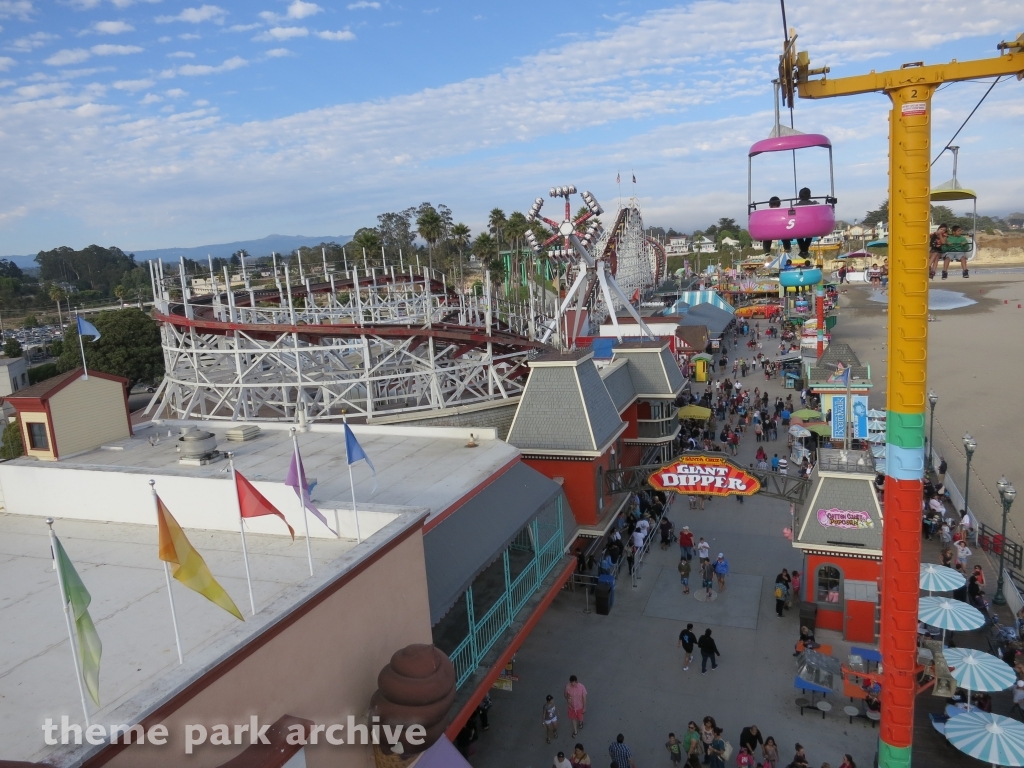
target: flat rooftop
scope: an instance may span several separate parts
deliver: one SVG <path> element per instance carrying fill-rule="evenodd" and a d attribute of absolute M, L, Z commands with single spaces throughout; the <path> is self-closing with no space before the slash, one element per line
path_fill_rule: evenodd
<path fill-rule="evenodd" d="M 348 539 L 311 539 L 315 576 L 309 575 L 306 547 L 300 534 L 293 543 L 288 536 L 246 535 L 257 615 L 251 613 L 238 533 L 186 530 L 186 534 L 246 618 L 244 623 L 185 587 L 172 581 L 185 664 L 179 666 L 161 561 L 157 557 L 155 526 L 58 519 L 53 527 L 93 599 L 89 609 L 103 645 L 100 675 L 101 708 L 89 701 L 92 722 L 131 723 L 203 673 L 211 665 L 244 644 L 422 518 L 423 511 L 410 510 L 399 515 L 374 538 L 359 545 Z M 0 676 L 0 759 L 40 760 L 46 752 L 40 724 L 48 717 L 83 722 L 79 693 L 72 670 L 68 634 L 61 609 L 57 575 L 52 566 L 47 524 L 38 517 L 0 513 Z"/>
<path fill-rule="evenodd" d="M 51 490 L 50 472 L 77 470 L 92 473 L 94 483 L 103 482 L 102 472 L 133 476 L 132 491 L 146 490 L 149 477 L 157 480 L 156 488 L 176 515 L 199 501 L 229 507 L 228 524 L 191 522 L 191 526 L 233 531 L 237 527 L 227 459 L 201 466 L 180 465 L 177 440 L 183 427 L 192 426 L 215 434 L 218 451 L 233 452 L 236 469 L 252 482 L 286 515 L 296 531 L 302 530 L 295 493 L 283 484 L 294 452 L 291 435 L 287 424 L 259 423 L 260 436 L 245 442 L 228 442 L 225 432 L 245 422 L 160 421 L 134 425 L 135 436 L 51 463 L 24 456 L 0 466 L 0 477 L 9 511 L 18 514 L 63 514 L 56 490 Z M 454 506 L 495 473 L 518 459 L 519 449 L 497 439 L 494 429 L 384 425 L 352 425 L 352 430 L 376 469 L 376 478 L 364 461 L 351 467 L 359 510 L 399 507 L 427 508 L 432 518 Z M 353 509 L 343 428 L 341 424 L 313 425 L 297 435 L 307 481 L 317 481 L 310 497 L 334 525 L 329 509 Z M 118 515 L 116 499 L 106 499 L 97 514 L 77 514 L 73 516 L 124 522 L 150 522 L 129 509 Z M 185 502 L 181 491 L 193 487 L 186 479 L 204 481 L 195 487 L 214 488 L 216 500 L 205 490 Z M 311 520 L 310 535 L 332 535 Z M 259 527 L 263 520 L 253 520 L 254 530 L 273 532 L 274 528 Z M 476 447 L 467 447 L 471 433 Z M 140 513 L 151 516 L 151 507 Z M 179 517 L 186 529 L 190 523 Z"/>

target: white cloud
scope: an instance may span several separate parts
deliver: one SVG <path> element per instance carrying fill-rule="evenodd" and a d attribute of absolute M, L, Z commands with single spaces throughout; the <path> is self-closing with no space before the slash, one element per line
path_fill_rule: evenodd
<path fill-rule="evenodd" d="M 88 51 L 84 49 L 62 49 L 45 60 L 45 63 L 54 66 L 63 66 L 80 63 L 88 59 L 90 55 Z"/>
<path fill-rule="evenodd" d="M 356 39 L 356 35 L 348 29 L 337 31 L 318 31 L 314 34 L 318 37 L 325 40 L 338 41 L 350 41 Z"/>
<path fill-rule="evenodd" d="M 323 12 L 323 8 L 314 3 L 301 0 L 294 0 L 288 7 L 286 17 L 290 19 L 301 19 L 309 17 L 321 12 Z"/>
<path fill-rule="evenodd" d="M 294 55 L 289 49 L 285 48 L 276 48 L 267 51 L 266 55 L 273 58 L 284 57 Z"/>
<path fill-rule="evenodd" d="M 44 46 L 48 42 L 59 38 L 59 35 L 43 32 L 36 32 L 24 37 L 17 39 L 10 44 L 7 49 L 22 52 L 28 52 Z"/>
<path fill-rule="evenodd" d="M 158 42 L 162 43 L 166 43 L 171 41 L 173 39 L 169 36 L 162 36 L 158 38 Z"/>
<path fill-rule="evenodd" d="M 252 38 L 255 41 L 268 41 L 272 40 L 281 41 L 295 38 L 308 36 L 309 32 L 307 28 L 303 27 L 274 27 Z"/>
<path fill-rule="evenodd" d="M 173 88 L 175 89 L 170 89 L 164 92 L 168 98 L 179 98 L 188 95 L 187 92 L 182 89 L 178 88 Z"/>
<path fill-rule="evenodd" d="M 156 19 L 157 23 L 169 23 L 177 21 L 192 23 L 199 23 L 210 21 L 216 24 L 222 24 L 228 12 L 220 7 L 213 5 L 203 5 L 198 8 L 186 8 L 181 13 L 176 16 L 158 16 Z"/>
<path fill-rule="evenodd" d="M 182 40 L 197 40 L 201 39 L 201 35 L 197 33 L 184 33 L 178 35 L 178 38 Z"/>
<path fill-rule="evenodd" d="M 195 58 L 195 54 L 191 52 L 183 51 L 179 51 L 175 52 L 169 53 L 166 55 L 171 58 L 188 58 L 190 59 Z"/>
<path fill-rule="evenodd" d="M 99 56 L 116 55 L 124 55 L 142 52 L 143 48 L 132 45 L 123 45 L 102 44 L 94 46 L 90 49 L 92 53 Z"/>
<path fill-rule="evenodd" d="M 15 66 L 17 62 L 13 58 L 2 56 L 0 56 L 0 72 L 8 71 L 11 67 Z"/>
<path fill-rule="evenodd" d="M 23 21 L 30 21 L 34 10 L 31 0 L 0 0 L 0 19 L 13 18 Z"/>
<path fill-rule="evenodd" d="M 376 10 L 381 8 L 381 3 L 374 1 L 360 0 L 357 2 L 351 3 L 347 5 L 347 10 L 372 9 Z"/>
<path fill-rule="evenodd" d="M 178 74 L 184 76 L 199 76 L 224 72 L 234 70 L 247 65 L 249 63 L 243 58 L 236 56 L 226 60 L 220 65 L 216 66 L 206 65 L 183 65 L 177 71 Z"/>
<path fill-rule="evenodd" d="M 209 101 L 204 99 L 200 99 L 193 102 L 193 106 L 200 107 L 204 107 L 209 105 Z"/>
<path fill-rule="evenodd" d="M 230 26 L 227 31 L 232 32 L 244 32 L 249 31 L 260 28 L 262 25 L 259 23 L 254 23 L 250 24 L 238 24 Z"/>
<path fill-rule="evenodd" d="M 122 80 L 116 81 L 111 85 L 114 89 L 126 91 L 132 93 L 149 88 L 155 85 L 155 81 L 148 79 L 137 79 L 135 80 Z"/>
<path fill-rule="evenodd" d="M 104 21 L 96 22 L 92 28 L 95 32 L 102 34 L 109 34 L 114 35 L 134 31 L 135 28 L 130 24 L 119 20 L 117 21 Z"/>
<path fill-rule="evenodd" d="M 143 99 L 139 101 L 139 104 L 145 105 L 162 102 L 163 98 L 157 94 L 147 93 Z"/>

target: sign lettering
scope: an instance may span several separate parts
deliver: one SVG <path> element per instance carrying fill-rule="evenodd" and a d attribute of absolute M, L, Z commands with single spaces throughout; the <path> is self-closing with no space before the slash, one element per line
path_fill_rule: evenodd
<path fill-rule="evenodd" d="M 841 510 L 833 508 L 831 509 L 818 509 L 817 514 L 818 522 L 823 526 L 850 530 L 872 528 L 874 524 L 869 513 L 862 511 Z"/>
<path fill-rule="evenodd" d="M 721 457 L 703 456 L 684 456 L 677 461 L 663 467 L 652 474 L 648 482 L 653 488 L 663 491 L 674 491 L 681 494 L 691 494 L 723 497 L 733 495 L 752 495 L 760 490 L 760 482 L 753 476 Z"/>

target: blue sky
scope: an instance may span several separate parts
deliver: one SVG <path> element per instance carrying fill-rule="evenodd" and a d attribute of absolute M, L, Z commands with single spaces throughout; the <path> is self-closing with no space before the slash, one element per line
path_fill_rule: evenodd
<path fill-rule="evenodd" d="M 618 192 L 614 176 L 635 173 L 646 222 L 691 231 L 725 215 L 743 219 L 746 188 L 746 148 L 772 128 L 771 84 L 783 32 L 775 0 L 712 0 L 674 5 L 651 2 L 428 2 L 261 0 L 254 2 L 147 0 L 0 0 L 0 254 L 16 254 L 95 242 L 134 250 L 256 238 L 272 233 L 348 233 L 375 222 L 375 214 L 429 201 L 446 203 L 477 232 L 491 207 L 524 210 L 552 185 L 574 183 L 613 209 Z M 835 77 L 920 60 L 932 62 L 993 56 L 996 43 L 1024 31 L 1024 4 L 1018 0 L 933 0 L 925 6 L 900 0 L 789 0 L 787 12 L 815 66 L 829 64 Z M 881 94 L 797 105 L 797 128 L 827 133 L 834 141 L 840 217 L 856 219 L 886 196 L 887 99 Z M 982 211 L 999 214 L 1024 209 L 1024 178 L 1018 173 L 1024 84 L 1012 79 L 997 86 L 961 136 L 960 179 L 980 190 Z M 948 87 L 935 97 L 933 141 L 941 148 L 988 86 L 969 82 Z M 819 188 L 827 170 L 822 155 L 801 158 L 801 179 Z M 951 175 L 945 158 L 934 167 L 936 184 Z"/>

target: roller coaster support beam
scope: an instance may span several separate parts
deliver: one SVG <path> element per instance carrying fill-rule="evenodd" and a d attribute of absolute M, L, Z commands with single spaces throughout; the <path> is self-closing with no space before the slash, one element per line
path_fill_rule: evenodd
<path fill-rule="evenodd" d="M 889 228 L 890 255 L 886 471 L 880 643 L 883 657 L 882 714 L 878 760 L 879 768 L 910 768 L 913 732 L 920 553 L 920 511 L 924 471 L 928 317 L 931 99 L 942 83 L 1014 75 L 1024 80 L 1024 34 L 1014 42 L 999 44 L 1002 55 L 991 59 L 934 65 L 908 64 L 897 70 L 843 78 L 810 80 L 807 54 L 798 54 L 795 67 L 787 70 L 801 98 L 816 99 L 877 92 L 888 94 L 892 104 L 890 115 Z"/>

